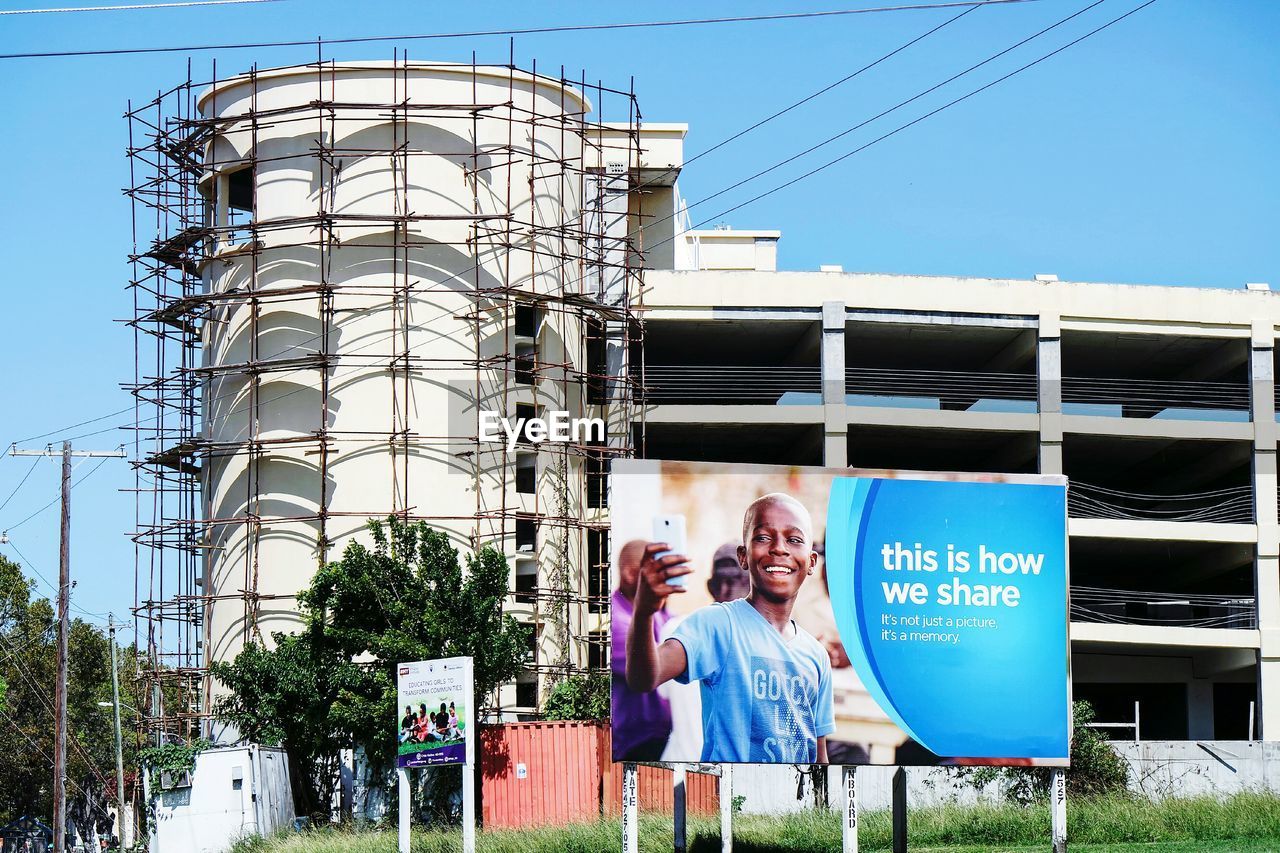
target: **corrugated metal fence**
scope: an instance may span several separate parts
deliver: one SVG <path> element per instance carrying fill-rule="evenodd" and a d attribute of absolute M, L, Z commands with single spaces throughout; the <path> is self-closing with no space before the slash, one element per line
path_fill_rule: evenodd
<path fill-rule="evenodd" d="M 611 761 L 610 728 L 598 724 L 575 722 L 536 722 L 493 726 L 482 729 L 483 821 L 486 827 L 512 827 L 592 821 L 620 813 L 622 768 Z M 673 808 L 672 771 L 643 765 L 639 770 L 638 789 L 641 810 L 670 812 Z M 718 777 L 708 774 L 689 772 L 686 779 L 686 802 L 689 813 L 715 814 L 719 810 Z"/>

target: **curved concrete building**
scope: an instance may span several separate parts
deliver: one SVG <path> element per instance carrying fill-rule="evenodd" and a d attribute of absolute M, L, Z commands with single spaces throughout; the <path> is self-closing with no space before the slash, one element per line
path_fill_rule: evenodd
<path fill-rule="evenodd" d="M 207 662 L 230 659 L 248 642 L 300 627 L 295 594 L 374 517 L 422 518 L 448 533 L 462 552 L 493 544 L 512 562 L 511 610 L 536 628 L 529 673 L 500 703 L 530 709 L 537 704 L 537 675 L 585 667 L 592 637 L 602 636 L 606 589 L 588 569 L 607 563 L 603 490 L 606 455 L 627 451 L 631 402 L 624 367 L 640 247 L 627 226 L 640 204 L 631 189 L 640 178 L 638 112 L 630 95 L 592 87 L 593 97 L 623 104 L 621 123 L 598 123 L 582 86 L 509 68 L 399 62 L 313 65 L 252 72 L 205 86 L 185 117 L 181 103 L 156 143 L 162 235 L 140 261 L 161 292 L 135 324 L 163 327 L 173 349 L 150 392 L 183 414 L 176 426 L 157 428 L 142 462 L 158 476 L 156 506 L 180 506 L 141 533 L 139 540 L 166 550 L 183 537 L 190 556 L 159 595 L 153 578 L 148 615 L 184 617 L 152 645 L 203 696 L 195 715 L 207 710 L 210 686 L 199 676 Z M 554 412 L 606 421 L 613 447 L 585 427 L 573 442 L 512 446 L 481 440 L 480 411 L 515 419 Z M 669 194 L 671 179 L 653 182 Z"/>

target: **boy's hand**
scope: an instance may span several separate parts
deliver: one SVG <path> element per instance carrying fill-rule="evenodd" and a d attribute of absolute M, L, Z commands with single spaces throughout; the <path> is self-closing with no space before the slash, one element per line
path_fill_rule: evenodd
<path fill-rule="evenodd" d="M 654 556 L 671 548 L 665 543 L 650 543 L 645 547 L 640 566 L 634 605 L 634 613 L 650 615 L 662 609 L 669 594 L 686 592 L 683 587 L 670 584 L 671 579 L 692 573 L 693 569 L 688 566 L 688 558 L 681 554 L 668 554 L 659 558 Z"/>

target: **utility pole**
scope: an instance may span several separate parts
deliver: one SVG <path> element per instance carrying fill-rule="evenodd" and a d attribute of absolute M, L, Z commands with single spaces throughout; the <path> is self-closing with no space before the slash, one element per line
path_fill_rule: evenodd
<path fill-rule="evenodd" d="M 112 670 L 112 692 L 116 754 L 117 804 L 117 817 L 121 846 L 126 849 L 132 849 L 132 815 L 126 820 L 125 804 L 122 735 L 121 722 L 121 703 L 119 691 L 117 655 L 116 646 L 116 627 L 113 614 L 109 613 L 109 629 Z"/>
<path fill-rule="evenodd" d="M 10 456 L 62 456 L 59 586 L 57 600 L 59 625 L 57 653 L 57 680 L 55 692 L 55 742 L 54 765 L 54 853 L 66 853 L 66 786 L 67 712 L 70 570 L 70 521 L 71 457 L 125 457 L 123 450 L 106 452 L 96 451 L 73 451 L 69 441 L 64 441 L 59 455 L 50 446 L 41 451 L 21 451 L 11 446 Z"/>

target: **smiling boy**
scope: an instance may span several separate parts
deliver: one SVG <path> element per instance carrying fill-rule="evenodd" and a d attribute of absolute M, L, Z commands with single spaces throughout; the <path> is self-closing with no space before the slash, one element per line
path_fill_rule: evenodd
<path fill-rule="evenodd" d="M 633 691 L 647 692 L 670 680 L 701 683 L 704 746 L 701 760 L 715 762 L 827 763 L 826 736 L 835 730 L 829 655 L 821 645 L 790 618 L 800 587 L 816 566 L 811 520 L 805 507 L 788 495 L 773 492 L 752 502 L 744 514 L 743 543 L 737 550 L 739 563 L 750 577 L 750 592 L 746 598 L 704 607 L 689 615 L 661 645 L 653 639 L 651 621 L 670 595 L 686 591 L 669 581 L 692 572 L 683 554 L 656 555 L 669 549 L 663 542 L 645 547 L 627 644 L 626 682 Z"/>

